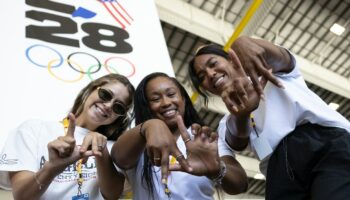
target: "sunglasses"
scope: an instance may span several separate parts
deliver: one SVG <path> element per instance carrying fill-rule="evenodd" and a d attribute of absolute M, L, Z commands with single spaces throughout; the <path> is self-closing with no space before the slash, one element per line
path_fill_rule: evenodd
<path fill-rule="evenodd" d="M 109 91 L 100 87 L 97 88 L 98 92 L 98 95 L 101 100 L 105 102 L 108 102 L 112 100 L 113 98 L 113 94 Z M 120 116 L 122 116 L 126 115 L 127 110 L 126 110 L 125 106 L 121 103 L 117 101 L 116 100 L 113 104 L 112 109 L 114 113 Z"/>

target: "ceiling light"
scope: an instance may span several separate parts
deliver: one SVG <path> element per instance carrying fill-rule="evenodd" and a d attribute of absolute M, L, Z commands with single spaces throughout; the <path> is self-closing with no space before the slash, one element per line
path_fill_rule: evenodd
<path fill-rule="evenodd" d="M 337 109 L 339 106 L 339 104 L 331 102 L 329 105 L 329 108 L 330 106 L 333 110 L 337 110 Z"/>
<path fill-rule="evenodd" d="M 333 25 L 330 29 L 330 31 L 339 36 L 345 31 L 345 27 L 342 26 L 336 23 L 334 24 Z"/>
<path fill-rule="evenodd" d="M 261 173 L 257 173 L 256 175 L 255 173 L 254 179 L 259 179 L 260 180 L 265 179 L 265 176 L 262 174 Z"/>

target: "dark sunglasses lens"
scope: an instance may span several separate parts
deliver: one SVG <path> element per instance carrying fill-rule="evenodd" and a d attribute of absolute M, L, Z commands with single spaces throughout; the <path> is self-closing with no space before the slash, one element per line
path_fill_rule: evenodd
<path fill-rule="evenodd" d="M 107 90 L 100 88 L 98 91 L 99 98 L 104 101 L 109 101 L 113 98 L 111 94 Z"/>
<path fill-rule="evenodd" d="M 126 110 L 125 107 L 121 104 L 117 102 L 113 105 L 113 110 L 116 114 L 120 115 L 124 115 L 126 114 Z"/>

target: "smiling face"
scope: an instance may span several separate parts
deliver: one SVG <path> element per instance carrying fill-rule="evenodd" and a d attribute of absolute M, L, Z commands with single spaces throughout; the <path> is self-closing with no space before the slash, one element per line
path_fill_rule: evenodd
<path fill-rule="evenodd" d="M 194 69 L 195 73 L 198 78 L 201 87 L 210 92 L 216 95 L 220 95 L 224 88 L 228 86 L 233 79 L 233 78 L 237 78 L 237 73 L 235 73 L 234 69 L 231 62 L 223 57 L 215 54 L 204 54 L 196 57 L 194 61 Z"/>
<path fill-rule="evenodd" d="M 128 90 L 125 85 L 119 82 L 112 82 L 101 86 L 97 88 L 89 95 L 84 104 L 83 110 L 81 114 L 77 118 L 77 125 L 82 127 L 87 128 L 92 131 L 97 129 L 98 126 L 110 124 L 116 120 L 120 115 L 116 114 L 114 110 L 116 110 L 116 105 L 122 104 L 125 108 L 128 102 L 129 94 Z M 101 97 L 101 92 L 102 90 L 106 95 L 110 95 L 112 97 L 110 100 L 105 97 Z M 98 94 L 100 89 L 100 95 Z"/>
<path fill-rule="evenodd" d="M 177 127 L 176 116 L 180 115 L 184 117 L 185 104 L 184 100 L 179 89 L 173 81 L 166 77 L 160 76 L 149 81 L 146 87 L 146 96 L 149 103 L 150 109 L 154 117 L 160 119 L 166 123 L 170 129 Z"/>

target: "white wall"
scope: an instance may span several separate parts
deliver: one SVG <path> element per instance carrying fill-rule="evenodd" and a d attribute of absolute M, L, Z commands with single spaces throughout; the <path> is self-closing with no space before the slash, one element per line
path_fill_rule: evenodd
<path fill-rule="evenodd" d="M 13 200 L 12 194 L 11 191 L 8 191 L 0 189 L 0 199 L 3 200 Z"/>

